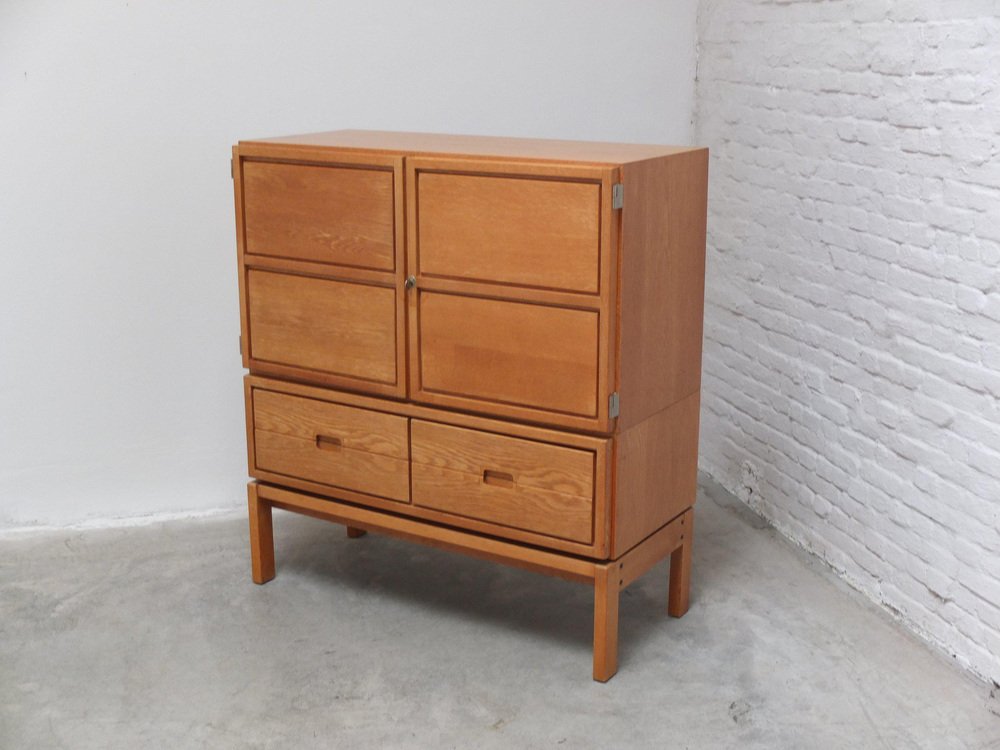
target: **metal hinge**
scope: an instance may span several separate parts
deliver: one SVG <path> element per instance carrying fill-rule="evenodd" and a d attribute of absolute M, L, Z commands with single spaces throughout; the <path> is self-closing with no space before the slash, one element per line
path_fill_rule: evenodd
<path fill-rule="evenodd" d="M 242 357 L 243 352 L 242 341 L 242 335 L 240 335 L 239 338 L 239 348 L 240 354 Z"/>
<path fill-rule="evenodd" d="M 620 401 L 618 392 L 612 392 L 609 397 L 608 412 L 609 418 L 618 418 L 620 411 Z"/>
<path fill-rule="evenodd" d="M 623 206 L 624 188 L 622 183 L 615 183 L 612 187 L 612 209 L 621 209 Z"/>
<path fill-rule="evenodd" d="M 234 166 L 234 162 L 232 158 L 231 158 L 230 162 L 231 166 L 231 179 L 234 179 L 235 175 Z"/>

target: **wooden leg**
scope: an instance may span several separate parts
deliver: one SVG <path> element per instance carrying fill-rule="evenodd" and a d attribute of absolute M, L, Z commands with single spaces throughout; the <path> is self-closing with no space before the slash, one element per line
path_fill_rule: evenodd
<path fill-rule="evenodd" d="M 346 526 L 347 534 L 348 538 L 358 538 L 363 536 L 367 533 L 366 530 L 359 528 L 350 526 Z"/>
<path fill-rule="evenodd" d="M 262 584 L 274 578 L 275 572 L 272 518 L 272 508 L 270 503 L 258 497 L 256 484 L 249 484 L 248 489 L 248 498 L 252 575 L 253 581 L 258 584 Z"/>
<path fill-rule="evenodd" d="M 594 633 L 593 680 L 605 682 L 617 673 L 618 663 L 617 659 L 620 579 L 618 565 L 604 566 L 598 564 L 594 581 Z"/>
<path fill-rule="evenodd" d="M 681 521 L 683 525 L 680 546 L 672 552 L 670 560 L 669 585 L 668 614 L 674 617 L 681 617 L 688 611 L 689 603 L 690 580 L 692 560 L 693 525 L 694 513 L 691 509 Z"/>

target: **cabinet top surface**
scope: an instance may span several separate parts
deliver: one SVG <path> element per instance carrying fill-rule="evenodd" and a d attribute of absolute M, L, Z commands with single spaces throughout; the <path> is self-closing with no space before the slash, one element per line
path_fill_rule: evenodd
<path fill-rule="evenodd" d="M 340 130 L 334 131 L 240 141 L 241 144 L 272 144 L 277 146 L 378 151 L 408 155 L 469 156 L 506 159 L 584 162 L 615 165 L 676 154 L 700 149 L 691 147 L 503 137 L 358 130 Z"/>

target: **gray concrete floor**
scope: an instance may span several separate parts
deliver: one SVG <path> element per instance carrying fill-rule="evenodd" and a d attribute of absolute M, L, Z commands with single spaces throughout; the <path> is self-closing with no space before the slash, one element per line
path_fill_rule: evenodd
<path fill-rule="evenodd" d="M 262 587 L 250 583 L 245 519 L 231 517 L 126 529 L 51 533 L 0 539 L 0 747 L 6 748 L 604 748 L 1000 748 L 1000 707 L 996 698 L 836 580 L 821 564 L 794 548 L 719 488 L 706 487 L 698 504 L 691 612 L 678 621 L 665 617 L 667 566 L 662 564 L 622 594 L 619 674 L 605 686 L 590 680 L 592 599 L 590 588 L 377 536 L 348 541 L 341 527 L 276 511 L 277 579 Z"/>

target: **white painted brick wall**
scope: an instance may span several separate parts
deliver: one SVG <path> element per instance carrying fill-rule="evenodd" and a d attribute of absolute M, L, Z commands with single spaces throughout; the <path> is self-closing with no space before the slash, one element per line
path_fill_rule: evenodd
<path fill-rule="evenodd" d="M 1000 2 L 996 0 L 788 0 L 705 0 L 700 8 L 696 128 L 699 142 L 712 148 L 701 467 L 774 522 L 781 531 L 833 564 L 848 580 L 981 677 L 1000 682 Z"/>

